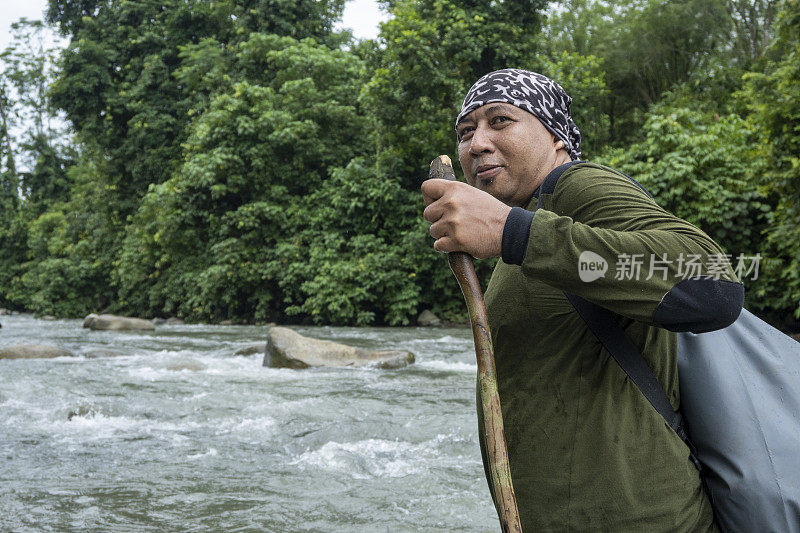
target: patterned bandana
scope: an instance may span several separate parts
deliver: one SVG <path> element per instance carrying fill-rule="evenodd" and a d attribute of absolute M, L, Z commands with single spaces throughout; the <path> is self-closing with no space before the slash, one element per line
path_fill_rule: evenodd
<path fill-rule="evenodd" d="M 463 102 L 461 110 L 456 121 L 456 126 L 472 111 L 488 103 L 502 102 L 514 105 L 535 115 L 548 130 L 558 139 L 562 140 L 572 160 L 580 159 L 580 132 L 570 115 L 570 105 L 572 100 L 558 83 L 540 74 L 520 69 L 503 69 L 488 74 L 479 79 L 469 90 Z"/>

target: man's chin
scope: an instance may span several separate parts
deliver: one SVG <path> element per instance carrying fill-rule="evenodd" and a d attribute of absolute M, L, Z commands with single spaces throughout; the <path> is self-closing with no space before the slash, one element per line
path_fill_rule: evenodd
<path fill-rule="evenodd" d="M 495 179 L 493 178 L 486 178 L 488 179 L 479 180 L 478 183 L 478 188 L 484 191 L 489 192 L 491 187 L 494 183 Z"/>

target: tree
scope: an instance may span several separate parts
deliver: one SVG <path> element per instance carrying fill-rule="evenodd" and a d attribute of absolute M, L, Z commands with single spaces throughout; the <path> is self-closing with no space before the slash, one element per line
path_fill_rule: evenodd
<path fill-rule="evenodd" d="M 342 0 L 318 1 L 261 0 L 208 2 L 111 0 L 107 2 L 50 0 L 47 19 L 71 39 L 60 60 L 60 71 L 50 90 L 54 105 L 63 111 L 75 130 L 81 154 L 75 166 L 67 169 L 64 162 L 53 158 L 36 162 L 39 177 L 60 168 L 72 181 L 66 202 L 54 204 L 42 214 L 35 228 L 58 227 L 49 245 L 36 245 L 37 253 L 48 254 L 30 262 L 23 283 L 32 310 L 71 316 L 107 307 L 117 300 L 114 271 L 118 267 L 130 217 L 134 215 L 150 186 L 165 183 L 183 168 L 183 146 L 195 120 L 210 102 L 213 93 L 199 94 L 179 76 L 186 50 L 190 57 L 192 48 L 207 40 L 225 49 L 247 39 L 256 27 L 265 27 L 276 32 L 289 32 L 300 37 L 312 35 L 338 42 L 329 29 L 342 10 Z M 64 225 L 52 225 L 63 217 Z M 35 238 L 46 238 L 42 231 Z"/>
<path fill-rule="evenodd" d="M 0 178 L 0 204 L 4 210 L 16 210 L 18 203 L 19 188 L 14 149 L 12 145 L 10 108 L 8 95 L 8 91 L 5 85 L 4 77 L 0 82 Z"/>
<path fill-rule="evenodd" d="M 746 85 L 742 93 L 748 104 L 761 137 L 760 154 L 768 164 L 763 174 L 762 187 L 777 198 L 777 204 L 771 216 L 768 231 L 768 253 L 775 262 L 774 269 L 768 272 L 759 296 L 771 302 L 776 309 L 794 313 L 795 318 L 800 318 L 800 236 L 800 145 L 800 37 L 800 1 L 788 0 L 781 4 L 776 30 L 777 39 L 772 49 L 783 52 L 767 64 L 764 73 L 753 72 L 746 76 Z"/>
<path fill-rule="evenodd" d="M 609 93 L 596 109 L 595 116 L 608 116 L 608 134 L 600 137 L 605 142 L 618 146 L 635 139 L 647 108 L 659 100 L 664 92 L 690 80 L 693 74 L 708 67 L 728 37 L 731 23 L 726 8 L 726 0 L 674 0 L 667 2 L 656 0 L 634 0 L 622 3 L 599 0 L 570 0 L 560 4 L 561 9 L 552 16 L 545 29 L 545 42 L 549 43 L 549 55 L 553 58 L 563 51 L 599 57 Z"/>
<path fill-rule="evenodd" d="M 8 290 L 12 281 L 18 274 L 20 269 L 19 265 L 24 262 L 26 249 L 25 228 L 21 223 L 19 209 L 19 186 L 10 131 L 10 110 L 8 94 L 5 84 L 5 78 L 0 78 L 0 306 L 7 307 L 16 307 L 14 299 L 10 297 Z"/>
<path fill-rule="evenodd" d="M 117 272 L 122 304 L 147 314 L 169 312 L 197 319 L 240 317 L 263 319 L 281 313 L 283 306 L 296 303 L 281 292 L 279 284 L 286 268 L 285 247 L 300 240 L 310 214 L 321 205 L 306 206 L 302 199 L 322 187 L 334 167 L 343 166 L 365 147 L 366 121 L 355 107 L 364 65 L 351 53 L 329 49 L 311 39 L 299 41 L 288 37 L 255 33 L 235 47 L 231 65 L 231 77 L 251 73 L 211 98 L 207 109 L 197 117 L 185 146 L 185 161 L 180 172 L 162 185 L 151 187 L 134 219 Z M 205 64 L 194 57 L 191 68 Z M 185 71 L 179 75 L 190 79 L 194 75 Z M 195 55 L 209 48 L 194 48 Z"/>
<path fill-rule="evenodd" d="M 511 1 L 489 3 L 463 0 L 399 0 L 383 2 L 393 17 L 382 25 L 379 39 L 386 46 L 369 66 L 374 73 L 362 94 L 362 102 L 377 121 L 374 139 L 381 171 L 399 180 L 405 188 L 416 189 L 427 172 L 427 163 L 438 154 L 451 152 L 455 145 L 454 120 L 466 91 L 483 74 L 505 67 L 532 68 L 537 67 L 538 33 L 542 19 L 540 11 L 546 3 L 542 0 Z"/>
<path fill-rule="evenodd" d="M 779 2 L 768 0 L 728 0 L 727 9 L 733 23 L 729 45 L 725 46 L 743 71 L 752 67 L 767 51 L 773 39 L 773 25 L 778 9 Z"/>
<path fill-rule="evenodd" d="M 63 123 L 49 97 L 48 90 L 55 77 L 58 48 L 47 44 L 48 30 L 41 21 L 31 21 L 24 18 L 11 25 L 13 38 L 11 43 L 0 55 L 0 62 L 3 66 L 3 76 L 9 83 L 14 95 L 13 117 L 22 131 L 17 143 L 23 170 L 18 174 L 19 193 L 28 200 L 33 211 L 43 212 L 51 202 L 65 200 L 69 189 L 65 168 L 71 165 L 73 155 Z M 6 135 L 7 151 L 11 151 L 10 135 Z M 0 116 L 6 117 L 6 110 L 1 109 Z M 11 124 L 7 117 L 3 119 L 4 124 Z"/>

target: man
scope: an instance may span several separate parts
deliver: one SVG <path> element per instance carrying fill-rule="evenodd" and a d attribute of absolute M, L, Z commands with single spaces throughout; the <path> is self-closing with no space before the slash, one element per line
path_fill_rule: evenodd
<path fill-rule="evenodd" d="M 562 164 L 580 159 L 580 134 L 569 114 L 571 100 L 557 83 L 541 75 L 518 69 L 506 69 L 483 76 L 468 92 L 456 122 L 459 158 L 467 183 L 430 180 L 421 185 L 436 251 L 463 251 L 479 258 L 500 257 L 485 295 L 495 352 L 499 390 L 513 480 L 523 531 L 714 531 L 712 510 L 687 447 L 600 344 L 563 294 L 572 293 L 612 311 L 627 334 L 643 355 L 676 409 L 680 406 L 674 331 L 706 331 L 731 324 L 741 310 L 744 290 L 728 264 L 714 269 L 710 258 L 722 257 L 723 251 L 699 229 L 661 209 L 637 183 L 610 169 L 589 163 L 572 164 L 551 187 L 541 187 L 547 176 Z M 590 252 L 600 267 L 605 260 L 609 271 L 599 277 L 580 275 L 579 257 Z"/>

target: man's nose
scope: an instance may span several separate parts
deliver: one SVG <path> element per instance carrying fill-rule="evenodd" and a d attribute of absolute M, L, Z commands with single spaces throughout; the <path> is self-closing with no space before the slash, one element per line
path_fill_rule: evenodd
<path fill-rule="evenodd" d="M 493 151 L 493 145 L 491 137 L 491 132 L 488 127 L 479 124 L 476 127 L 470 140 L 470 153 L 474 155 L 479 155 L 479 154 Z"/>

